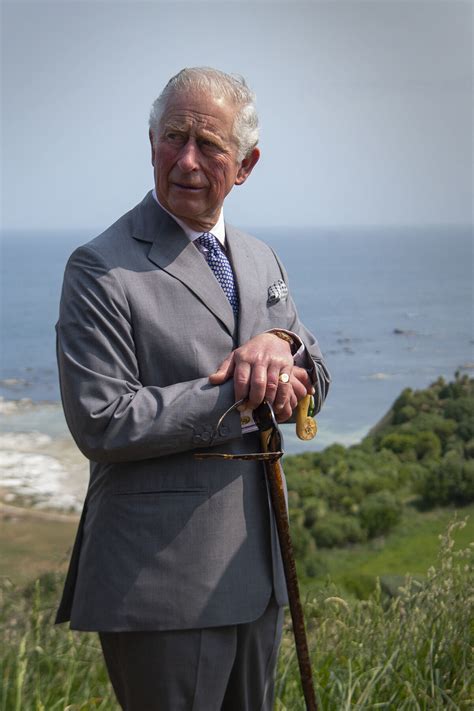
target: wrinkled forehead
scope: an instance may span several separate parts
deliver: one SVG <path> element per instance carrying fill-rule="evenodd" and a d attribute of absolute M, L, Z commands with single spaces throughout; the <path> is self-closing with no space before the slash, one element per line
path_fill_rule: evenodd
<path fill-rule="evenodd" d="M 235 111 L 237 111 L 237 106 L 231 98 L 221 93 L 211 91 L 210 89 L 195 87 L 197 88 L 184 88 L 172 90 L 167 96 L 165 106 L 165 111 L 174 106 L 198 105 L 213 107 L 213 106 Z"/>
<path fill-rule="evenodd" d="M 171 93 L 166 102 L 160 122 L 162 126 L 170 124 L 191 124 L 205 128 L 216 130 L 220 133 L 232 132 L 238 108 L 230 99 L 221 95 L 214 95 L 209 91 L 195 90 L 185 90 Z"/>

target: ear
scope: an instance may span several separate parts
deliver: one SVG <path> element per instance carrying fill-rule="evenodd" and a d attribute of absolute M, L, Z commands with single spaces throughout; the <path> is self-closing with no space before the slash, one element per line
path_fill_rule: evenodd
<path fill-rule="evenodd" d="M 243 184 L 250 174 L 258 161 L 260 157 L 260 151 L 256 146 L 242 161 L 239 168 L 235 181 L 235 185 L 239 185 Z"/>
<path fill-rule="evenodd" d="M 151 162 L 154 167 L 154 149 L 153 138 L 151 129 L 149 129 L 149 137 L 151 148 Z"/>

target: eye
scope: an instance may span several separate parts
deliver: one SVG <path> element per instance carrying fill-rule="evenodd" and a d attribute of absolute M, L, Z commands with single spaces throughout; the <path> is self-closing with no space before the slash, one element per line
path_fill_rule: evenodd
<path fill-rule="evenodd" d="M 176 145 L 181 144 L 184 142 L 184 135 L 176 131 L 174 131 L 170 130 L 165 133 L 165 137 L 168 142 Z"/>
<path fill-rule="evenodd" d="M 214 142 L 210 139 L 200 139 L 199 144 L 200 148 L 205 152 L 211 153 L 216 152 L 220 150 L 220 147 Z"/>

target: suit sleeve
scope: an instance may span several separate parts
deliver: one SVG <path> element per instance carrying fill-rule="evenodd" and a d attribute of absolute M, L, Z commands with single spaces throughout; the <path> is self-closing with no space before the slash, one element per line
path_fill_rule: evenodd
<path fill-rule="evenodd" d="M 311 377 L 316 392 L 314 397 L 315 403 L 315 413 L 319 412 L 326 398 L 331 380 L 330 374 L 324 362 L 323 357 L 318 342 L 312 333 L 303 325 L 299 319 L 295 305 L 290 293 L 287 300 L 287 322 L 284 328 L 296 334 L 300 339 L 304 345 L 303 362 L 300 364 L 307 369 Z M 288 285 L 288 275 L 283 265 L 276 254 L 274 253 L 281 272 L 283 281 Z"/>
<path fill-rule="evenodd" d="M 207 377 L 160 387 L 142 385 L 135 349 L 130 306 L 116 270 L 109 269 L 97 251 L 87 246 L 78 249 L 70 258 L 65 272 L 57 331 L 57 353 L 62 400 L 68 426 L 79 448 L 88 459 L 99 462 L 111 462 L 147 459 L 207 446 L 214 435 L 213 445 L 241 436 L 240 415 L 233 412 L 216 434 L 213 429 L 219 417 L 233 402 L 233 384 L 231 380 L 220 386 L 211 386 Z"/>

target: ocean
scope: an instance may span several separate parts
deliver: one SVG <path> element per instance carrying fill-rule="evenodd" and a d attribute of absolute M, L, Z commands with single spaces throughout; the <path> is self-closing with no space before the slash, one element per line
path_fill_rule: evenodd
<path fill-rule="evenodd" d="M 404 387 L 424 388 L 440 376 L 451 379 L 456 371 L 474 371 L 472 228 L 446 227 L 419 228 L 392 228 L 340 229 L 334 228 L 260 229 L 248 230 L 274 247 L 288 270 L 290 289 L 297 304 L 301 319 L 317 336 L 334 381 L 322 413 L 318 417 L 318 436 L 308 444 L 298 441 L 291 426 L 284 426 L 285 450 L 290 453 L 324 448 L 334 442 L 350 445 L 360 440 L 387 410 Z M 0 491 L 5 501 L 14 501 L 18 494 L 41 506 L 78 509 L 87 483 L 87 465 L 72 443 L 61 411 L 55 360 L 55 331 L 63 269 L 73 248 L 93 237 L 95 233 L 69 232 L 3 232 L 1 247 L 1 321 L 2 325 L 0 387 Z"/>

